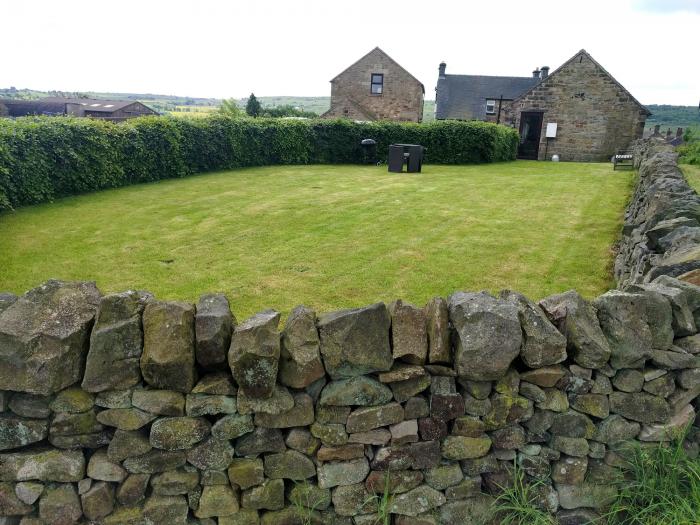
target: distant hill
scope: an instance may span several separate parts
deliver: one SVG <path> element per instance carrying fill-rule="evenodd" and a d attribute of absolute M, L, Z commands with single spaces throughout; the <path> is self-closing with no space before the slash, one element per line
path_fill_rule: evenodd
<path fill-rule="evenodd" d="M 653 113 L 646 121 L 646 129 L 651 129 L 658 124 L 661 126 L 661 131 L 666 131 L 669 127 L 675 134 L 676 128 L 681 127 L 684 129 L 691 127 L 700 131 L 700 112 L 697 106 L 650 105 L 645 106 Z"/>

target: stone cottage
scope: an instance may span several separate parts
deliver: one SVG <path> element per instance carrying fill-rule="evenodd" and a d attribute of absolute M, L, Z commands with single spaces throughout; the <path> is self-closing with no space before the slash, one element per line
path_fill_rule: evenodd
<path fill-rule="evenodd" d="M 331 108 L 321 116 L 327 118 L 346 118 L 362 121 L 389 120 L 398 121 L 421 122 L 423 115 L 424 85 L 377 46 L 371 51 L 331 80 Z"/>
<path fill-rule="evenodd" d="M 508 77 L 446 74 L 446 64 L 441 62 L 436 90 L 436 119 L 482 120 L 500 123 L 517 128 L 520 133 L 519 158 L 545 160 L 556 154 L 564 161 L 604 161 L 642 135 L 646 119 L 651 113 L 596 61 L 585 50 L 581 50 L 551 74 L 547 66 L 534 70 L 531 77 Z"/>

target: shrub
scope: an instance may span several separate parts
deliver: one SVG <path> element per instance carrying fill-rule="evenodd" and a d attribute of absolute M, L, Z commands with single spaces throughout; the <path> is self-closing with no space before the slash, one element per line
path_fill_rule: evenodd
<path fill-rule="evenodd" d="M 144 117 L 117 124 L 105 121 L 64 117 L 27 117 L 14 120 L 0 119 L 0 209 L 48 201 L 58 197 L 131 184 L 185 176 L 195 173 L 249 166 L 320 163 L 361 163 L 364 155 L 359 142 L 366 137 L 376 139 L 380 158 L 386 158 L 389 143 L 416 143 L 426 146 L 426 161 L 431 163 L 458 164 L 504 161 L 515 159 L 518 137 L 516 130 L 488 123 L 447 121 L 424 124 L 382 122 L 358 123 L 342 120 L 239 119 L 220 114 L 200 119 L 180 119 L 164 117 Z"/>
<path fill-rule="evenodd" d="M 679 161 L 682 163 L 696 165 L 700 165 L 700 140 L 695 142 L 691 142 L 678 147 L 677 150 L 679 154 Z"/>

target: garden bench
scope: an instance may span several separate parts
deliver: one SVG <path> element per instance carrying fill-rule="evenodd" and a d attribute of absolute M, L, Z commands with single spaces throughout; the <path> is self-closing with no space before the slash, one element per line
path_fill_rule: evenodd
<path fill-rule="evenodd" d="M 612 160 L 613 164 L 613 169 L 616 170 L 620 167 L 627 167 L 630 169 L 634 169 L 634 155 L 632 150 L 618 150 L 618 152 L 614 155 Z"/>

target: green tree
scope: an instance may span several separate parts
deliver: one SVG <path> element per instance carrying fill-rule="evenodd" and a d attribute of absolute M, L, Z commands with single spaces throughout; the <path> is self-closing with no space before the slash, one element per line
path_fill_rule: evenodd
<path fill-rule="evenodd" d="M 246 104 L 246 112 L 249 116 L 256 117 L 260 115 L 262 109 L 261 104 L 258 100 L 252 92 Z"/>
<path fill-rule="evenodd" d="M 233 117 L 241 117 L 243 114 L 243 110 L 238 105 L 236 99 L 232 98 L 223 100 L 219 109 L 219 112 L 228 116 Z"/>

